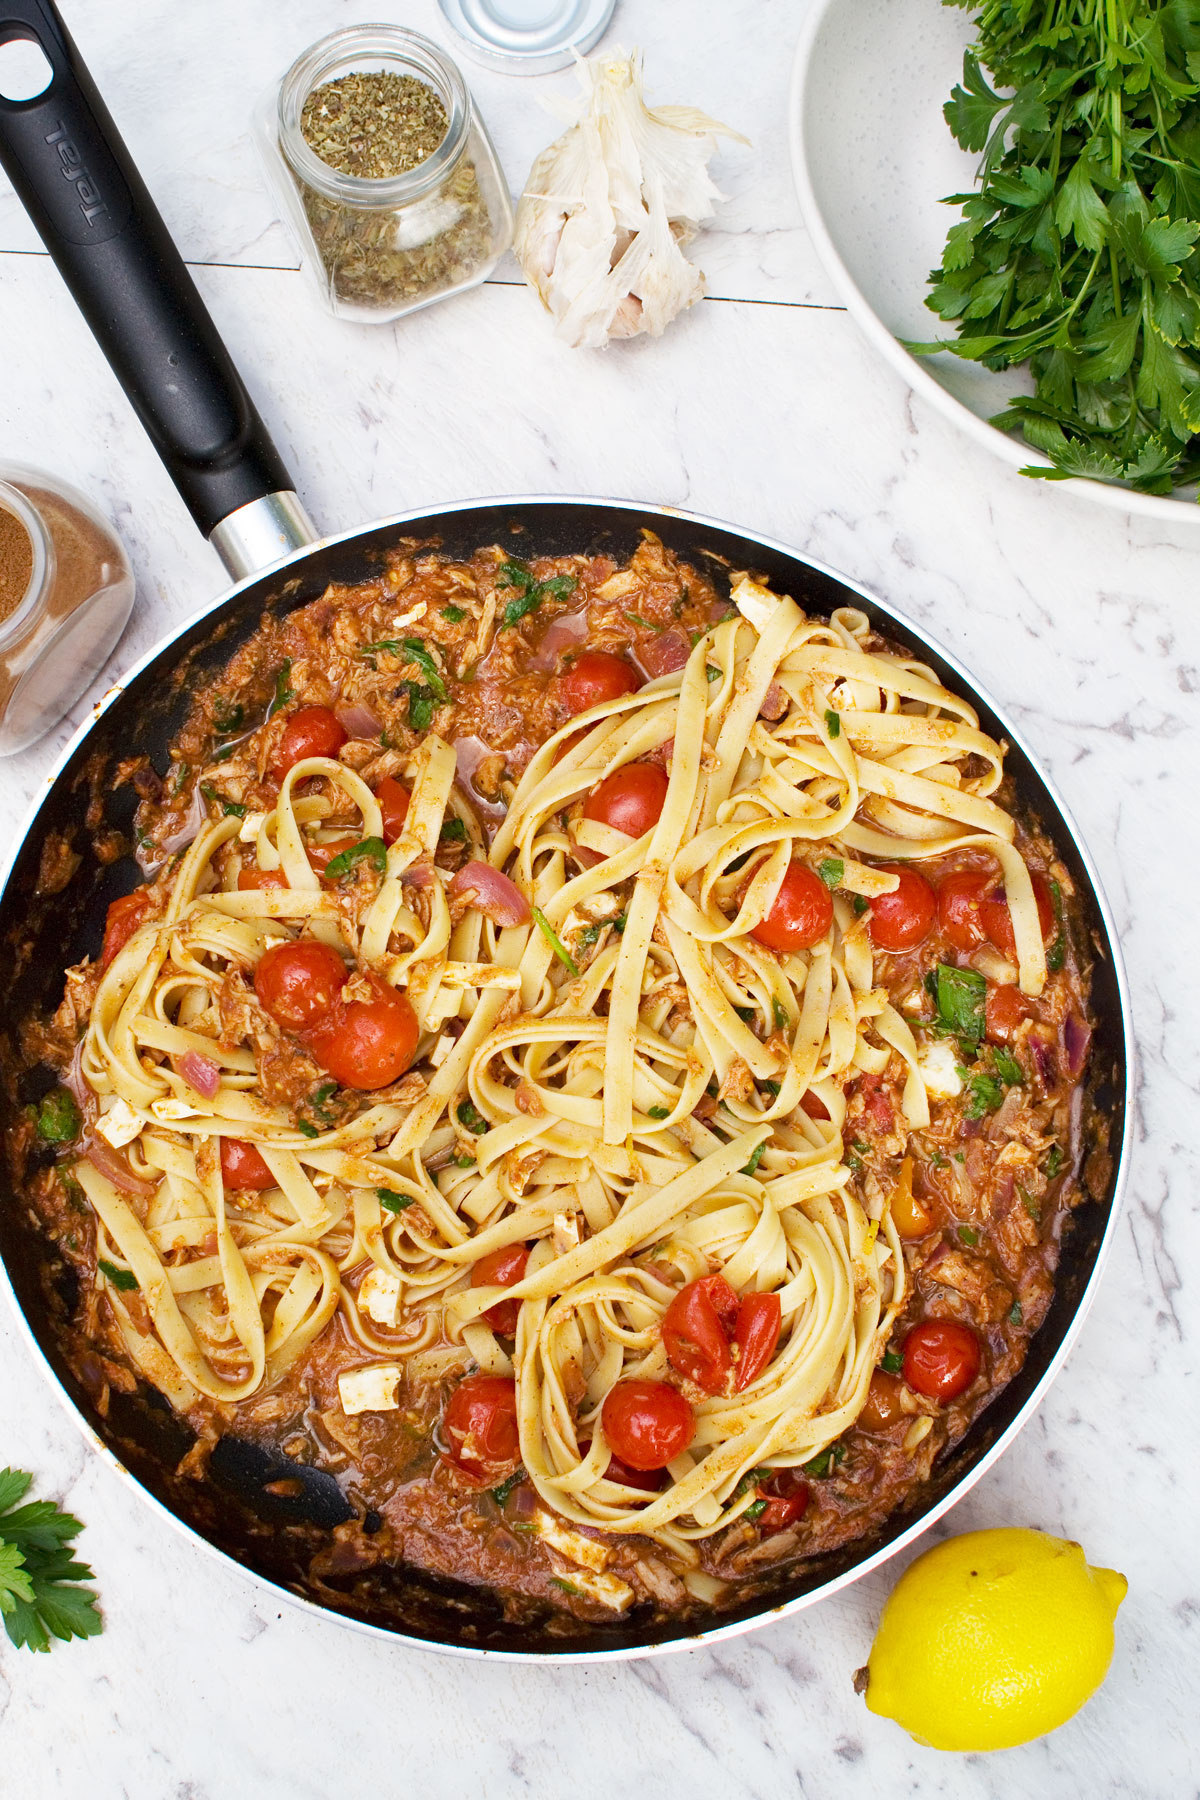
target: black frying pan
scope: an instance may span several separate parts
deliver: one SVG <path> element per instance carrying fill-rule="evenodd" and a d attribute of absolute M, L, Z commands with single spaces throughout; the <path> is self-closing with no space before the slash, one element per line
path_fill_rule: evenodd
<path fill-rule="evenodd" d="M 1093 1000 L 1098 1023 L 1089 1078 L 1092 1100 L 1108 1123 L 1112 1158 L 1066 1230 L 1054 1302 L 1018 1377 L 999 1395 L 922 1491 L 870 1539 L 783 1572 L 770 1592 L 715 1615 L 707 1629 L 632 1615 L 609 1627 L 581 1626 L 551 1615 L 514 1626 L 490 1593 L 400 1566 L 316 1582 L 309 1571 L 313 1554 L 353 1512 L 334 1478 L 227 1436 L 214 1453 L 208 1482 L 176 1477 L 192 1433 L 153 1389 L 113 1396 L 105 1418 L 69 1368 L 63 1345 L 75 1301 L 73 1276 L 30 1222 L 9 1180 L 0 1181 L 0 1251 L 21 1321 L 78 1419 L 124 1472 L 176 1520 L 264 1581 L 361 1624 L 443 1649 L 523 1657 L 628 1655 L 737 1631 L 828 1594 L 909 1542 L 977 1479 L 1029 1415 L 1061 1364 L 1094 1291 L 1122 1181 L 1130 1072 L 1128 1007 L 1119 953 L 1095 874 L 1064 807 L 1012 725 L 953 659 L 912 623 L 836 575 L 769 540 L 747 537 L 719 523 L 630 503 L 543 499 L 496 501 L 395 518 L 316 544 L 283 465 L 50 0 L 0 0 L 0 43 L 18 35 L 39 41 L 55 72 L 49 90 L 29 103 L 0 102 L 0 158 L 197 522 L 241 580 L 224 600 L 172 636 L 134 668 L 62 756 L 11 860 L 0 899 L 0 953 L 13 973 L 5 1022 L 6 1066 L 19 1067 L 15 1046 L 20 1021 L 58 1005 L 65 965 L 99 951 L 107 903 L 139 880 L 132 858 L 105 866 L 91 849 L 97 831 L 130 831 L 136 795 L 112 784 L 117 762 L 144 753 L 161 772 L 197 691 L 257 628 L 265 610 L 287 611 L 320 595 L 329 583 L 367 579 L 399 535 L 435 536 L 452 558 L 499 541 L 526 557 L 584 551 L 628 557 L 647 526 L 683 557 L 755 570 L 814 613 L 847 603 L 862 607 L 888 635 L 910 642 L 948 684 L 973 699 L 985 730 L 1013 745 L 1008 761 L 1020 800 L 1049 830 L 1078 887 L 1095 957 Z M 79 854 L 79 866 L 60 892 L 39 891 L 43 850 L 56 834 Z M 0 1126 L 52 1082 L 49 1070 L 22 1071 L 0 1094 Z M 290 1498 L 268 1489 L 293 1476 Z"/>

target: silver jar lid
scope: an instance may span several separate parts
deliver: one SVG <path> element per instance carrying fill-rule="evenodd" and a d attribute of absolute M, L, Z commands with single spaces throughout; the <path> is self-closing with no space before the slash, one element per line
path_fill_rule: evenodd
<path fill-rule="evenodd" d="M 474 58 L 492 68 L 515 74 L 536 74 L 554 71 L 571 64 L 574 52 L 585 53 L 600 39 L 612 16 L 616 0 L 439 0 L 442 13 Z"/>

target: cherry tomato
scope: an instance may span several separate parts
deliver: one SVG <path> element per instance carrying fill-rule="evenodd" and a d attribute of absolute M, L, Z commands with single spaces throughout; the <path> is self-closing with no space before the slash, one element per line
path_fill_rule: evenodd
<path fill-rule="evenodd" d="M 113 901 L 108 908 L 100 964 L 101 970 L 105 970 L 147 918 L 149 908 L 149 896 L 143 887 Z"/>
<path fill-rule="evenodd" d="M 382 834 L 387 845 L 394 844 L 402 834 L 412 794 L 402 783 L 390 776 L 384 776 L 374 791 L 380 807 L 382 816 Z"/>
<path fill-rule="evenodd" d="M 906 1337 L 903 1353 L 903 1377 L 915 1391 L 942 1404 L 948 1403 L 966 1391 L 977 1377 L 983 1360 L 979 1338 L 969 1326 L 953 1320 L 927 1320 L 915 1326 Z"/>
<path fill-rule="evenodd" d="M 1029 1016 L 1025 998 L 1017 987 L 988 983 L 985 1012 L 986 1035 L 991 1042 L 1007 1042 L 1021 1023 Z"/>
<path fill-rule="evenodd" d="M 732 1364 L 731 1340 L 739 1317 L 738 1298 L 721 1275 L 710 1275 L 687 1284 L 672 1300 L 663 1318 L 661 1330 L 664 1348 L 670 1364 L 708 1393 L 725 1393 Z"/>
<path fill-rule="evenodd" d="M 633 1469 L 615 1456 L 610 1456 L 610 1460 L 605 1472 L 605 1479 L 645 1492 L 658 1492 L 661 1486 L 661 1470 L 648 1471 Z"/>
<path fill-rule="evenodd" d="M 937 908 L 937 897 L 932 887 L 916 870 L 900 864 L 881 865 L 879 872 L 897 875 L 900 885 L 892 892 L 874 897 L 870 907 L 869 932 L 874 946 L 887 951 L 900 951 L 914 947 L 922 942 L 931 929 Z"/>
<path fill-rule="evenodd" d="M 818 1121 L 828 1121 L 831 1116 L 825 1104 L 816 1093 L 809 1091 L 802 1096 L 800 1103 L 802 1110 L 811 1118 Z"/>
<path fill-rule="evenodd" d="M 807 1510 L 810 1497 L 809 1485 L 797 1471 L 792 1469 L 780 1469 L 757 1488 L 758 1495 L 767 1501 L 757 1520 L 759 1531 L 766 1536 L 782 1530 L 801 1519 Z"/>
<path fill-rule="evenodd" d="M 557 679 L 554 690 L 570 715 L 581 713 L 605 701 L 612 700 L 637 690 L 640 684 L 636 671 L 621 657 L 602 651 L 584 650 Z"/>
<path fill-rule="evenodd" d="M 959 950 L 969 952 L 983 943 L 987 934 L 980 913 L 980 906 L 994 878 L 977 871 L 966 871 L 948 875 L 939 885 L 937 900 L 939 922 L 944 933 Z"/>
<path fill-rule="evenodd" d="M 779 1294 L 752 1292 L 743 1297 L 739 1306 L 734 1336 L 740 1350 L 735 1381 L 735 1391 L 743 1392 L 768 1365 L 779 1341 L 782 1316 Z"/>
<path fill-rule="evenodd" d="M 652 830 L 660 818 L 668 789 L 668 776 L 658 764 L 635 762 L 623 766 L 605 778 L 589 796 L 584 807 L 585 817 L 637 838 Z"/>
<path fill-rule="evenodd" d="M 447 1446 L 446 1457 L 459 1471 L 481 1486 L 492 1484 L 516 1465 L 520 1452 L 515 1382 L 511 1378 L 478 1374 L 464 1378 L 451 1394 L 443 1414 L 443 1431 Z"/>
<path fill-rule="evenodd" d="M 613 1455 L 630 1468 L 641 1472 L 662 1469 L 689 1447 L 695 1434 L 693 1409 L 679 1390 L 665 1382 L 643 1379 L 631 1379 L 618 1382 L 605 1397 L 601 1414 L 605 1435 Z"/>
<path fill-rule="evenodd" d="M 223 1181 L 226 1187 L 237 1190 L 263 1191 L 277 1185 L 276 1180 L 259 1151 L 253 1144 L 234 1138 L 222 1137 L 220 1141 L 220 1158 Z"/>
<path fill-rule="evenodd" d="M 862 1099 L 864 1118 L 870 1121 L 881 1132 L 891 1131 L 894 1121 L 894 1111 L 891 1099 L 884 1087 L 882 1075 L 866 1071 L 853 1082 L 852 1091 Z"/>
<path fill-rule="evenodd" d="M 901 1403 L 902 1383 L 897 1375 L 876 1369 L 872 1375 L 866 1400 L 856 1422 L 859 1427 L 869 1433 L 880 1433 L 905 1416 Z"/>
<path fill-rule="evenodd" d="M 372 999 L 340 1003 L 325 1019 L 309 1028 L 308 1040 L 317 1059 L 342 1087 L 365 1091 L 385 1087 L 400 1077 L 411 1064 L 420 1036 L 419 1024 L 407 995 L 371 974 Z"/>
<path fill-rule="evenodd" d="M 803 862 L 793 861 L 789 864 L 775 899 L 768 913 L 750 932 L 762 944 L 781 951 L 791 951 L 811 946 L 825 936 L 833 920 L 832 896 L 825 884 Z"/>
<path fill-rule="evenodd" d="M 979 906 L 979 916 L 987 937 L 997 950 L 1008 956 L 1015 956 L 1015 938 L 1005 890 L 1002 884 L 991 884 Z M 1043 941 L 1051 934 L 1054 924 L 1054 908 L 1050 888 L 1042 876 L 1035 874 L 1031 879 Z"/>
<path fill-rule="evenodd" d="M 890 1216 L 900 1237 L 908 1242 L 928 1235 L 935 1225 L 933 1215 L 913 1191 L 913 1158 L 907 1155 L 902 1162 L 898 1178 L 890 1198 Z"/>
<path fill-rule="evenodd" d="M 242 891 L 259 890 L 274 890 L 286 888 L 287 882 L 281 870 L 266 870 L 252 864 L 245 864 L 239 872 L 237 883 L 238 889 Z"/>
<path fill-rule="evenodd" d="M 289 717 L 275 754 L 271 770 L 280 781 L 293 765 L 306 758 L 318 756 L 335 758 L 349 735 L 330 708 L 322 706 L 301 707 Z"/>
<path fill-rule="evenodd" d="M 292 1031 L 304 1031 L 326 1018 L 334 1007 L 347 978 L 347 969 L 342 959 L 333 948 L 312 938 L 270 946 L 256 967 L 254 979 L 255 991 L 261 1003 L 277 1022 Z"/>
<path fill-rule="evenodd" d="M 528 1260 L 528 1250 L 524 1244 L 518 1243 L 491 1252 L 473 1265 L 470 1285 L 474 1287 L 487 1286 L 512 1286 L 523 1278 Z M 507 1337 L 515 1337 L 521 1302 L 514 1299 L 497 1302 L 480 1316 L 498 1333 Z"/>

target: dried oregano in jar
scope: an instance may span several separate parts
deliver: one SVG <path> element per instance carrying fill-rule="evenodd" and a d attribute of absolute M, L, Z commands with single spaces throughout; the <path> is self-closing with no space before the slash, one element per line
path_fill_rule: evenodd
<path fill-rule="evenodd" d="M 259 139 L 275 187 L 294 225 L 331 309 L 342 316 L 381 322 L 483 280 L 511 241 L 512 209 L 496 156 L 459 73 L 427 39 L 398 27 L 360 27 L 332 34 L 297 61 L 260 115 Z"/>

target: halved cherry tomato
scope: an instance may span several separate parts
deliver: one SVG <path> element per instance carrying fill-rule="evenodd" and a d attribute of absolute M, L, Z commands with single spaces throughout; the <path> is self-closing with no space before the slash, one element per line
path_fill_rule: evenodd
<path fill-rule="evenodd" d="M 1021 1023 L 1028 1017 L 1028 1008 L 1024 997 L 1017 987 L 988 983 L 985 1011 L 986 1037 L 993 1042 L 1007 1042 Z"/>
<path fill-rule="evenodd" d="M 447 1446 L 446 1459 L 475 1483 L 489 1486 L 516 1466 L 520 1453 L 515 1382 L 511 1378 L 478 1374 L 464 1378 L 450 1396 L 443 1414 L 443 1431 Z"/>
<path fill-rule="evenodd" d="M 375 790 L 376 798 L 380 806 L 382 817 L 382 834 L 387 844 L 395 843 L 402 833 L 412 795 L 405 786 L 393 777 L 385 776 L 379 782 Z"/>
<path fill-rule="evenodd" d="M 284 889 L 287 885 L 286 879 L 281 870 L 264 870 L 253 864 L 245 864 L 239 871 L 237 886 L 240 891 Z"/>
<path fill-rule="evenodd" d="M 672 1366 L 708 1393 L 725 1393 L 732 1365 L 731 1341 L 740 1315 L 737 1296 L 722 1275 L 709 1275 L 685 1285 L 670 1303 L 660 1326 L 665 1353 Z"/>
<path fill-rule="evenodd" d="M 900 1399 L 902 1388 L 899 1376 L 877 1369 L 872 1375 L 866 1400 L 855 1423 L 867 1433 L 881 1432 L 905 1416 Z"/>
<path fill-rule="evenodd" d="M 692 1407 L 679 1390 L 665 1382 L 636 1378 L 618 1382 L 605 1397 L 601 1414 L 605 1435 L 612 1453 L 631 1470 L 647 1471 L 662 1469 L 689 1447 L 696 1429 Z"/>
<path fill-rule="evenodd" d="M 277 779 L 281 780 L 295 763 L 309 757 L 321 756 L 335 758 L 349 735 L 330 708 L 322 706 L 309 706 L 298 709 L 288 720 L 273 759 L 272 770 Z"/>
<path fill-rule="evenodd" d="M 850 1091 L 862 1098 L 864 1116 L 881 1132 L 891 1131 L 894 1121 L 894 1111 L 891 1099 L 884 1087 L 882 1075 L 871 1072 L 865 1072 L 853 1081 Z"/>
<path fill-rule="evenodd" d="M 740 1352 L 736 1368 L 735 1391 L 743 1392 L 768 1365 L 779 1341 L 782 1317 L 780 1297 L 775 1293 L 750 1292 L 743 1297 L 739 1306 L 734 1336 Z"/>
<path fill-rule="evenodd" d="M 556 693 L 570 715 L 578 714 L 606 701 L 614 699 L 637 690 L 641 684 L 635 670 L 620 656 L 601 651 L 585 650 L 563 671 L 554 684 Z"/>
<path fill-rule="evenodd" d="M 329 1015 L 347 979 L 348 971 L 342 959 L 332 947 L 315 940 L 307 939 L 270 946 L 259 961 L 254 976 L 255 991 L 261 1003 L 277 1022 L 292 1031 L 305 1031 Z"/>
<path fill-rule="evenodd" d="M 585 817 L 637 838 L 652 830 L 660 818 L 668 789 L 668 776 L 658 764 L 635 762 L 621 767 L 605 778 L 589 796 L 584 807 Z"/>
<path fill-rule="evenodd" d="M 768 913 L 751 931 L 752 936 L 769 947 L 786 952 L 811 946 L 825 936 L 833 920 L 832 896 L 826 884 L 802 862 L 792 861 L 789 865 L 775 899 Z"/>
<path fill-rule="evenodd" d="M 759 1531 L 765 1536 L 781 1531 L 802 1518 L 807 1510 L 810 1498 L 810 1486 L 797 1471 L 792 1469 L 777 1470 L 767 1481 L 760 1484 L 757 1493 L 767 1502 L 757 1520 Z"/>
<path fill-rule="evenodd" d="M 140 888 L 113 901 L 108 908 L 100 964 L 101 970 L 105 970 L 147 918 L 150 903 L 146 888 Z"/>
<path fill-rule="evenodd" d="M 902 865 L 881 865 L 879 872 L 897 875 L 899 886 L 890 893 L 876 896 L 870 902 L 869 934 L 875 946 L 886 951 L 900 951 L 914 947 L 923 941 L 931 929 L 937 908 L 937 897 L 932 887 L 915 869 Z"/>
<path fill-rule="evenodd" d="M 913 1188 L 913 1157 L 904 1156 L 898 1177 L 890 1198 L 890 1216 L 899 1236 L 906 1241 L 916 1240 L 928 1235 L 934 1227 L 934 1216 L 915 1194 Z"/>
<path fill-rule="evenodd" d="M 956 1320 L 927 1320 L 915 1326 L 906 1337 L 903 1353 L 903 1377 L 915 1391 L 942 1404 L 948 1403 L 966 1391 L 977 1377 L 982 1363 L 982 1353 L 979 1338 L 970 1327 Z"/>
<path fill-rule="evenodd" d="M 399 1078 L 410 1066 L 419 1041 L 420 1028 L 412 1006 L 406 995 L 375 975 L 368 976 L 373 998 L 337 1004 L 326 1017 L 309 1026 L 307 1036 L 315 1057 L 340 1086 L 365 1091 L 383 1088 Z"/>
<path fill-rule="evenodd" d="M 1015 956 L 1015 941 L 1011 914 L 1003 884 L 992 883 L 979 906 L 979 915 L 986 935 L 995 948 L 1008 956 Z M 1054 907 L 1049 885 L 1041 875 L 1033 874 L 1032 885 L 1043 940 L 1050 936 L 1054 925 Z"/>
<path fill-rule="evenodd" d="M 220 1157 L 222 1176 L 225 1186 L 237 1190 L 263 1191 L 277 1185 L 276 1180 L 259 1151 L 253 1144 L 234 1138 L 222 1137 L 220 1141 Z"/>
<path fill-rule="evenodd" d="M 980 906 L 994 878 L 979 871 L 965 871 L 949 875 L 939 884 L 937 900 L 939 922 L 944 933 L 959 951 L 969 952 L 983 943 L 987 934 L 980 913 Z"/>
<path fill-rule="evenodd" d="M 471 1287 L 492 1286 L 512 1286 L 523 1278 L 530 1253 L 524 1244 L 518 1243 L 491 1252 L 472 1266 Z M 497 1302 L 480 1316 L 499 1334 L 508 1337 L 515 1336 L 521 1303 L 516 1299 Z"/>

